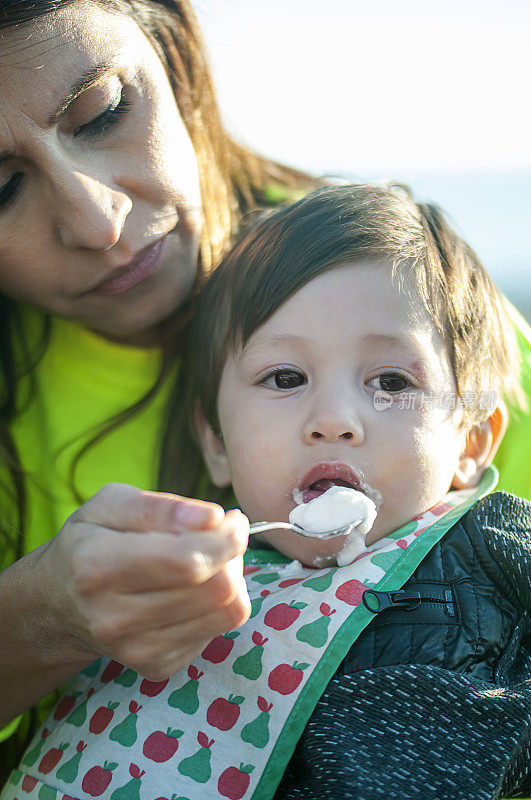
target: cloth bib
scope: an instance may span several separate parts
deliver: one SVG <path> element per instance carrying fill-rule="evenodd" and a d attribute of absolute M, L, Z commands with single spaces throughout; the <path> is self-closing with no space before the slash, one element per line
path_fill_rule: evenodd
<path fill-rule="evenodd" d="M 150 682 L 117 662 L 101 658 L 69 682 L 64 695 L 37 735 L 0 796 L 0 800 L 51 800 L 105 798 L 112 800 L 207 800 L 271 800 L 306 723 L 320 697 L 347 652 L 374 615 L 362 600 L 365 591 L 398 591 L 441 537 L 482 497 L 494 488 L 498 473 L 491 467 L 475 490 L 449 492 L 442 502 L 389 536 L 372 545 L 349 566 L 308 569 L 274 551 L 247 551 L 245 572 L 252 608 L 251 618 L 240 628 L 214 638 L 193 663 L 164 682 Z M 368 594 L 364 602 L 371 608 L 376 595 Z"/>

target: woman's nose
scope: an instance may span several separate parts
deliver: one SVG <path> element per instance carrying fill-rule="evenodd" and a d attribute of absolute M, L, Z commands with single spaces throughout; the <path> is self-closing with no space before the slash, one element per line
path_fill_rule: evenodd
<path fill-rule="evenodd" d="M 361 444 L 364 439 L 364 431 L 360 418 L 352 408 L 332 403 L 324 406 L 315 413 L 311 414 L 304 427 L 303 437 L 305 444 L 312 445 L 320 442 L 333 443 L 340 442 L 355 445 Z"/>
<path fill-rule="evenodd" d="M 57 222 L 58 234 L 63 245 L 69 248 L 83 248 L 93 250 L 109 250 L 119 241 L 127 217 L 132 207 L 132 202 L 128 195 L 112 188 L 101 181 L 81 172 L 72 172 L 59 188 L 62 199 L 58 198 L 57 207 L 59 218 Z"/>

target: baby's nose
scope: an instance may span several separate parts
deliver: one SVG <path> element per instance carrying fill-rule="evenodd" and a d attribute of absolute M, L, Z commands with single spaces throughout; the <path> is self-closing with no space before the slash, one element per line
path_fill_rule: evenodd
<path fill-rule="evenodd" d="M 323 441 L 329 443 L 342 442 L 357 445 L 363 441 L 364 435 L 363 428 L 360 420 L 349 414 L 337 415 L 332 412 L 324 413 L 308 421 L 304 431 L 304 439 L 306 444 L 312 444 Z"/>

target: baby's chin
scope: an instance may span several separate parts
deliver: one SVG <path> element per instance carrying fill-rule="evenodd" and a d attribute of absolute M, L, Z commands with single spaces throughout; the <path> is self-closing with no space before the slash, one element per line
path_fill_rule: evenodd
<path fill-rule="evenodd" d="M 337 563 L 334 557 L 342 548 L 346 540 L 344 535 L 327 540 L 308 538 L 303 538 L 290 531 L 278 531 L 262 534 L 262 538 L 273 547 L 291 559 L 299 561 L 306 568 L 320 568 Z"/>

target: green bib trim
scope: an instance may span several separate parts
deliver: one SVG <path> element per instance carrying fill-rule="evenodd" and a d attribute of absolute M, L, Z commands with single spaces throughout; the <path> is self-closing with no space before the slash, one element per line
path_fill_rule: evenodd
<path fill-rule="evenodd" d="M 282 732 L 278 738 L 270 758 L 255 791 L 251 800 L 271 800 L 298 741 L 317 703 L 349 649 L 372 619 L 374 615 L 360 603 L 335 635 L 303 689 Z M 380 591 L 399 590 L 412 575 L 425 557 L 450 528 L 474 506 L 476 502 L 495 489 L 498 479 L 498 472 L 492 465 L 485 472 L 478 486 L 464 501 L 442 516 L 409 545 L 402 558 L 389 570 L 374 588 Z M 397 541 L 410 532 L 412 523 L 408 523 L 387 537 Z"/>

